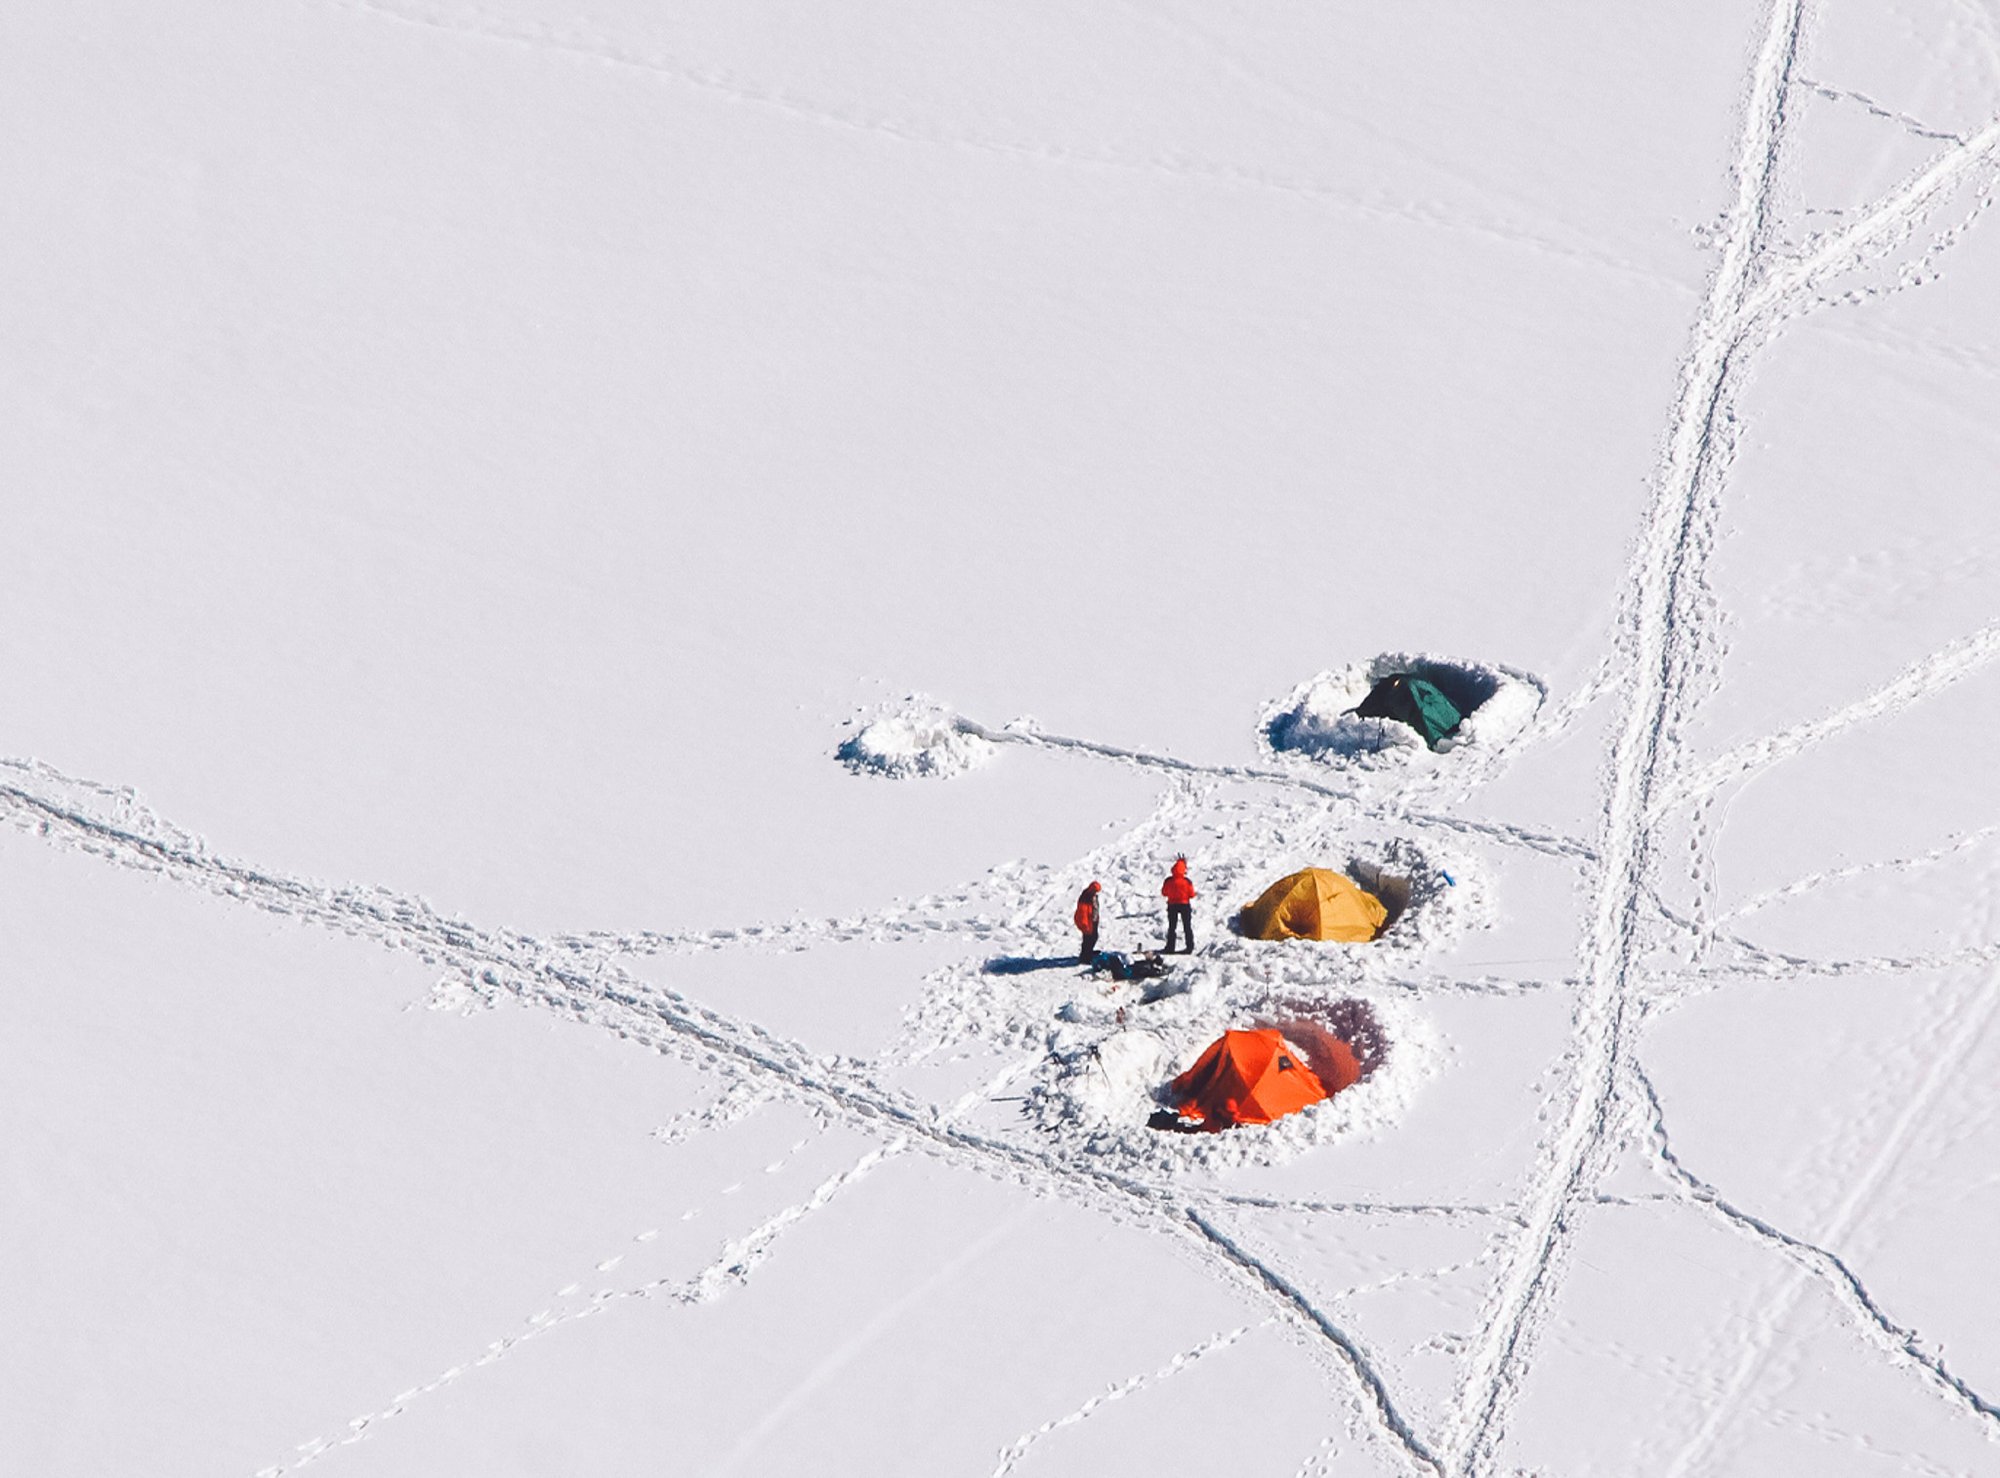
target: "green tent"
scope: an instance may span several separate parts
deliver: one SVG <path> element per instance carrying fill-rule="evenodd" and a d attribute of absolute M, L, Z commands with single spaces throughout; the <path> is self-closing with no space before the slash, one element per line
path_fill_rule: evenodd
<path fill-rule="evenodd" d="M 1394 674 L 1377 683 L 1355 711 L 1360 716 L 1393 719 L 1407 724 L 1423 736 L 1428 747 L 1435 750 L 1440 741 L 1456 730 L 1462 721 L 1462 715 L 1437 687 L 1424 679 L 1407 674 Z"/>

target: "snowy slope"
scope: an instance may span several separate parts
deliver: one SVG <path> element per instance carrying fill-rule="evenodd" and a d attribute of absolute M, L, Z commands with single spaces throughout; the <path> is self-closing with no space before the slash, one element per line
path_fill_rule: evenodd
<path fill-rule="evenodd" d="M 7 1109 L 0 1432 L 35 1474 L 1048 1473 L 1825 1474 L 2000 1473 L 1994 1012 L 2000 999 L 1996 377 L 2000 377 L 2000 21 L 1963 0 L 1612 7 L 913 6 L 417 0 L 92 4 L 3 19 L 0 440 L 9 577 L 0 583 L 0 1091 Z M 1306 1017 L 1358 1001 L 1389 1041 L 1379 1071 L 1303 1116 L 1218 1137 L 1149 1131 L 1152 1091 L 1224 1028 Z M 1227 919 L 1280 873 L 1310 864 L 1388 880 L 1407 906 L 1374 945 L 1265 944 L 1233 937 Z M 1113 948 L 1156 943 L 1158 879 L 1186 852 L 1202 949 L 1155 992 L 1077 970 L 1071 901 L 1101 879 Z M 1374 675 L 1414 661 L 1491 690 L 1489 707 L 1437 754 L 1340 718 Z"/>

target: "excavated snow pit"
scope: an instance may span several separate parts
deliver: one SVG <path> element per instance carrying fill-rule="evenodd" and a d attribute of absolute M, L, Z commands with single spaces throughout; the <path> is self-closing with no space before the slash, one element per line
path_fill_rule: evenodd
<path fill-rule="evenodd" d="M 1256 1026 L 1274 1028 L 1297 1049 L 1331 1096 L 1346 1090 L 1371 1077 L 1389 1055 L 1389 1040 L 1369 1001 L 1347 998 L 1325 1003 L 1296 998 L 1275 1002 L 1271 1011 L 1257 1019 Z"/>
<path fill-rule="evenodd" d="M 1336 871 L 1382 903 L 1387 913 L 1373 940 L 1349 942 L 1373 944 L 1391 936 L 1407 918 L 1443 897 L 1446 889 L 1455 886 L 1447 873 L 1414 844 L 1394 841 L 1375 856 L 1355 855 Z M 1242 909 L 1230 915 L 1226 923 L 1232 936 L 1254 945 L 1302 943 L 1320 945 L 1341 941 L 1253 939 L 1244 933 Z"/>
<path fill-rule="evenodd" d="M 1442 1068 L 1446 1053 L 1430 1021 L 1403 1000 L 1353 997 L 1324 1002 L 1288 1000 L 1204 1020 L 1126 1027 L 1088 1041 L 1076 1040 L 1058 1046 L 1048 1076 L 1028 1089 L 1023 1108 L 1058 1154 L 1158 1173 L 1280 1163 L 1318 1147 L 1367 1138 L 1393 1130 L 1424 1083 Z M 1329 1097 L 1267 1124 L 1240 1125 L 1219 1132 L 1170 1134 L 1155 1127 L 1163 1111 L 1172 1112 L 1168 1087 L 1229 1027 L 1276 1027 L 1330 1089 Z"/>
<path fill-rule="evenodd" d="M 850 721 L 861 726 L 838 746 L 835 756 L 853 772 L 895 779 L 924 777 L 947 778 L 979 766 L 991 758 L 996 747 L 990 741 L 967 731 L 950 709 L 922 695 L 914 695 L 871 716 Z"/>
<path fill-rule="evenodd" d="M 1320 673 L 1265 709 L 1259 722 L 1262 741 L 1275 756 L 1292 755 L 1324 763 L 1405 763 L 1430 752 L 1420 732 L 1395 719 L 1363 717 L 1354 712 L 1379 682 L 1399 674 L 1423 679 L 1437 688 L 1463 716 L 1458 728 L 1439 742 L 1436 753 L 1441 756 L 1469 748 L 1495 748 L 1514 737 L 1531 721 L 1547 693 L 1541 679 L 1512 668 L 1420 654 L 1390 652 L 1346 668 Z"/>

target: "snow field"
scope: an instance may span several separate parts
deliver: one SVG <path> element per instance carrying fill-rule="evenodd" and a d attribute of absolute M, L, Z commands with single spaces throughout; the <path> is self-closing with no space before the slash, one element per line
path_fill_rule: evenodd
<path fill-rule="evenodd" d="M 1996 975 L 1993 381 L 2000 368 L 2000 30 L 1958 0 L 1495 12 L 886 7 L 840 25 L 793 8 L 331 0 L 295 8 L 98 5 L 19 19 L 1 53 L 22 229 L 0 242 L 21 351 L 0 381 L 15 560 L 0 595 L 9 731 L 0 794 L 12 1186 L 0 1263 L 16 1322 L 0 1414 L 39 1473 L 486 1473 L 1151 1471 L 1169 1463 L 1291 1474 L 1983 1474 L 2000 1448 L 1992 1249 Z M 1304 1001 L 1364 1001 L 1393 1032 L 1375 1077 L 1266 1133 L 1160 1136 L 1133 1116 L 1212 1034 Z M 1372 652 L 1506 655 L 1524 688 L 1462 745 L 1343 754 L 1338 706 Z M 1225 927 L 1260 884 L 1304 863 L 1395 870 L 1430 889 L 1372 946 L 1260 946 Z M 1158 879 L 1178 851 L 1194 859 L 1202 947 L 1150 1001 L 1069 966 L 1076 889 L 1106 882 L 1117 949 L 1158 941 Z M 1246 742 L 1258 706 L 1320 754 Z"/>

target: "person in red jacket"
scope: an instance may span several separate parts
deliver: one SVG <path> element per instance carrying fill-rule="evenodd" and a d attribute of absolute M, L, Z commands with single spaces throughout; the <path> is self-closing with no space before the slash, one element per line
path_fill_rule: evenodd
<path fill-rule="evenodd" d="M 1079 962 L 1092 963 L 1095 959 L 1101 913 L 1100 902 L 1101 884 L 1093 880 L 1079 895 L 1073 920 L 1082 933 Z"/>
<path fill-rule="evenodd" d="M 1161 890 L 1162 895 L 1167 901 L 1167 935 L 1165 953 L 1175 952 L 1177 924 L 1185 935 L 1185 947 L 1183 952 L 1192 953 L 1194 949 L 1191 902 L 1198 895 L 1188 875 L 1188 866 L 1184 855 L 1177 857 Z"/>

